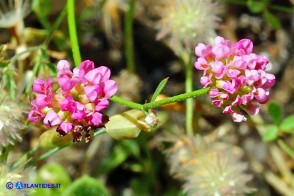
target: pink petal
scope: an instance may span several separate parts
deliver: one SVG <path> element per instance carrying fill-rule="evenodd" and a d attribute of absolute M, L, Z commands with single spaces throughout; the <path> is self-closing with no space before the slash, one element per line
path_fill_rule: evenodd
<path fill-rule="evenodd" d="M 215 105 L 217 107 L 221 107 L 221 106 L 223 103 L 223 101 L 219 99 L 215 99 L 217 100 L 212 100 L 213 105 Z"/>
<path fill-rule="evenodd" d="M 251 40 L 247 39 L 243 39 L 237 42 L 238 43 L 233 44 L 233 48 L 237 49 L 238 52 L 236 53 L 239 55 L 243 55 L 251 53 L 253 49 L 253 44 Z"/>
<path fill-rule="evenodd" d="M 98 112 L 94 112 L 93 114 L 88 117 L 87 118 L 88 125 L 89 123 L 90 125 L 98 127 L 102 125 L 102 119 L 103 115 L 102 114 Z"/>
<path fill-rule="evenodd" d="M 202 76 L 200 79 L 200 83 L 205 87 L 206 87 L 213 82 L 211 80 L 210 78 L 206 76 Z"/>
<path fill-rule="evenodd" d="M 260 106 L 254 104 L 250 104 L 246 106 L 245 110 L 248 114 L 255 115 L 259 113 L 260 107 Z"/>
<path fill-rule="evenodd" d="M 236 98 L 232 103 L 233 106 L 238 106 L 242 104 L 242 99 L 238 94 Z"/>
<path fill-rule="evenodd" d="M 209 94 L 211 98 L 213 98 L 217 97 L 221 94 L 216 88 L 212 88 L 209 90 Z"/>
<path fill-rule="evenodd" d="M 82 80 L 86 74 L 95 68 L 94 65 L 93 61 L 87 60 L 83 61 L 80 65 L 79 72 L 79 76 Z"/>
<path fill-rule="evenodd" d="M 104 66 L 99 66 L 101 67 L 96 68 L 102 76 L 102 81 L 104 81 L 109 80 L 111 73 L 110 69 L 108 67 Z"/>
<path fill-rule="evenodd" d="M 50 127 L 60 124 L 62 121 L 59 116 L 54 110 L 50 110 L 46 115 L 43 122 L 47 127 Z"/>
<path fill-rule="evenodd" d="M 267 102 L 269 98 L 269 91 L 265 90 L 262 88 L 257 88 L 257 90 L 254 94 L 255 99 L 260 103 L 263 104 Z"/>
<path fill-rule="evenodd" d="M 217 45 L 213 47 L 212 50 L 213 54 L 215 55 L 215 59 L 218 60 L 220 59 L 229 57 L 230 53 L 230 48 L 228 46 L 222 45 Z"/>
<path fill-rule="evenodd" d="M 84 91 L 89 100 L 92 102 L 94 101 L 101 96 L 102 92 L 101 88 L 97 85 L 93 85 L 91 86 L 86 86 L 84 87 Z"/>
<path fill-rule="evenodd" d="M 30 111 L 28 117 L 29 121 L 32 122 L 37 122 L 41 120 L 45 115 L 39 111 L 34 109 Z"/>
<path fill-rule="evenodd" d="M 275 77 L 274 75 L 270 73 L 266 73 L 264 78 L 262 78 L 263 83 L 262 88 L 267 89 L 268 89 L 274 86 L 275 84 Z"/>
<path fill-rule="evenodd" d="M 245 105 L 246 105 L 252 101 L 254 97 L 254 94 L 253 93 L 249 93 L 241 96 L 242 100 L 242 104 Z"/>
<path fill-rule="evenodd" d="M 207 58 L 213 54 L 211 52 L 212 46 L 203 44 L 204 43 L 199 43 L 195 48 L 195 53 L 198 57 L 202 57 Z"/>
<path fill-rule="evenodd" d="M 245 70 L 245 74 L 247 81 L 248 84 L 251 85 L 255 82 L 259 80 L 260 78 L 260 76 L 257 70 Z"/>
<path fill-rule="evenodd" d="M 60 103 L 61 110 L 63 111 L 67 111 L 74 112 L 74 111 L 76 107 L 76 103 L 71 96 L 72 95 L 68 95 L 58 103 Z"/>
<path fill-rule="evenodd" d="M 89 112 L 86 107 L 82 104 L 78 102 L 76 102 L 76 106 L 75 110 L 72 114 L 71 116 L 72 118 L 77 120 L 80 121 L 82 121 L 86 116 L 88 112 L 89 114 Z"/>
<path fill-rule="evenodd" d="M 97 100 L 95 107 L 95 111 L 100 112 L 107 108 L 109 104 L 109 101 L 107 99 L 103 99 L 101 100 Z"/>
<path fill-rule="evenodd" d="M 72 79 L 67 76 L 62 76 L 64 77 L 60 77 L 58 80 L 58 83 L 61 88 L 64 92 L 68 92 L 76 85 L 77 81 L 75 80 L 70 80 Z"/>
<path fill-rule="evenodd" d="M 117 92 L 118 88 L 115 81 L 113 80 L 109 80 L 105 82 L 104 85 L 104 90 L 103 88 L 104 94 L 104 98 L 108 99 L 109 98 L 111 97 Z"/>
<path fill-rule="evenodd" d="M 232 61 L 229 65 L 235 68 L 241 69 L 245 69 L 247 68 L 247 64 L 245 60 L 244 61 L 243 56 L 234 56 L 233 60 Z"/>
<path fill-rule="evenodd" d="M 231 78 L 237 78 L 237 77 L 241 72 L 239 70 L 233 69 L 229 69 L 227 72 L 227 76 Z"/>
<path fill-rule="evenodd" d="M 98 84 L 102 81 L 102 77 L 103 77 L 101 74 L 98 69 L 94 69 L 90 71 L 85 75 L 85 79 L 92 84 Z"/>
<path fill-rule="evenodd" d="M 35 104 L 36 104 L 38 108 L 45 108 L 47 106 L 51 106 L 52 104 L 52 100 L 51 96 L 40 94 L 36 97 L 36 101 Z"/>
<path fill-rule="evenodd" d="M 58 126 L 57 131 L 58 133 L 59 131 L 60 135 L 64 136 L 65 135 L 71 131 L 73 130 L 74 126 L 72 123 L 68 122 L 63 122 Z"/>
<path fill-rule="evenodd" d="M 233 121 L 236 122 L 243 122 L 247 120 L 247 118 L 243 115 L 239 113 L 233 113 L 232 116 Z"/>
<path fill-rule="evenodd" d="M 70 70 L 70 63 L 68 61 L 64 60 L 60 60 L 57 65 L 57 70 L 60 71 L 65 71 Z"/>
<path fill-rule="evenodd" d="M 40 94 L 49 94 L 47 93 L 51 92 L 52 88 L 52 80 L 51 78 L 47 78 L 46 81 L 44 81 L 40 79 L 35 80 L 33 84 L 33 91 Z"/>
<path fill-rule="evenodd" d="M 232 106 L 226 106 L 224 110 L 223 111 L 224 114 L 232 114 L 235 112 L 232 110 Z"/>
<path fill-rule="evenodd" d="M 207 70 L 209 67 L 208 62 L 203 57 L 199 57 L 195 63 L 194 64 L 195 68 L 198 70 Z"/>

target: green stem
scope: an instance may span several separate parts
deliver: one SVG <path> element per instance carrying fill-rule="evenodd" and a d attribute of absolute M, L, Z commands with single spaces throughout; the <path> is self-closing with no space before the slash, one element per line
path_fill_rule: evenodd
<path fill-rule="evenodd" d="M 189 98 L 191 99 L 186 99 L 186 129 L 187 135 L 193 135 L 193 99 Z M 193 87 L 192 72 L 193 74 L 192 70 L 193 66 L 191 66 L 192 55 L 190 55 L 187 63 L 185 63 L 185 77 L 186 75 L 185 82 L 185 89 L 186 93 L 189 93 L 193 91 Z"/>
<path fill-rule="evenodd" d="M 69 30 L 71 45 L 74 61 L 76 68 L 81 62 L 81 57 L 79 47 L 77 34 L 76 30 L 75 15 L 75 7 L 74 0 L 67 0 L 68 18 L 68 22 Z"/>
<path fill-rule="evenodd" d="M 57 146 L 42 154 L 41 155 L 34 158 L 32 158 L 33 155 L 41 150 L 42 149 L 38 146 L 28 152 L 21 157 L 17 162 L 13 164 L 12 169 L 15 169 L 21 166 L 26 162 L 25 167 L 28 167 L 35 164 L 36 162 L 46 158 L 55 153 L 63 149 L 64 148 L 71 146 L 76 143 L 72 143 L 69 145 Z M 105 128 L 101 128 L 96 131 L 93 133 L 94 138 L 98 136 L 99 135 L 106 133 Z"/>
<path fill-rule="evenodd" d="M 130 108 L 141 110 L 142 110 L 142 107 L 144 107 L 140 104 L 130 101 L 129 101 L 117 96 L 113 96 L 113 97 L 109 99 L 112 101 L 118 103 L 122 105 L 128 106 Z"/>
<path fill-rule="evenodd" d="M 293 13 L 293 9 L 290 7 L 282 6 L 275 4 L 271 4 L 267 5 L 268 7 L 269 8 L 276 11 L 279 11 L 287 13 Z M 229 3 L 243 6 L 247 6 L 247 0 L 224 0 L 225 3 Z"/>
<path fill-rule="evenodd" d="M 59 15 L 55 22 L 54 23 L 48 30 L 48 35 L 44 42 L 44 45 L 47 46 L 50 42 L 54 35 L 54 34 L 61 24 L 65 17 L 67 13 L 67 8 L 65 7 Z M 59 42 L 58 41 L 54 39 L 53 41 L 55 42 Z M 61 44 L 55 43 L 58 46 Z"/>
<path fill-rule="evenodd" d="M 209 88 L 204 88 L 202 89 L 201 89 L 187 93 L 185 93 L 171 97 L 161 100 L 150 103 L 143 104 L 143 106 L 144 110 L 148 110 L 148 109 L 157 107 L 163 105 L 169 104 L 170 103 L 182 101 L 190 98 L 194 98 L 199 96 L 204 95 L 208 93 Z"/>
<path fill-rule="evenodd" d="M 125 54 L 128 71 L 129 71 L 132 73 L 136 72 L 135 71 L 134 52 L 133 33 L 133 22 L 135 7 L 135 0 L 130 0 L 129 7 L 124 20 L 124 25 L 125 33 L 124 31 L 125 45 Z"/>
<path fill-rule="evenodd" d="M 15 169 L 22 165 L 26 162 L 27 162 L 31 159 L 33 154 L 40 150 L 40 147 L 38 146 L 32 149 L 28 152 L 23 155 L 17 162 L 12 165 L 12 169 Z"/>
<path fill-rule="evenodd" d="M 190 98 L 194 98 L 199 96 L 204 95 L 208 93 L 209 88 L 205 88 L 201 89 L 187 93 L 185 93 L 171 97 L 157 101 L 152 102 L 143 104 L 139 104 L 131 101 L 129 101 L 117 96 L 113 96 L 110 100 L 117 103 L 127 106 L 130 108 L 146 111 L 147 111 L 152 108 L 154 108 L 171 103 L 176 102 L 182 101 Z"/>
<path fill-rule="evenodd" d="M 284 141 L 280 139 L 279 141 L 278 139 L 278 143 L 281 148 L 293 159 L 294 159 L 294 152 Z"/>

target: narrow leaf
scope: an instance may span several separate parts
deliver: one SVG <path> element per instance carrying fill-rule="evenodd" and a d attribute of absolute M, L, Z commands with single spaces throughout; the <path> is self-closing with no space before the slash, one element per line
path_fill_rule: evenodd
<path fill-rule="evenodd" d="M 268 11 L 265 11 L 263 14 L 263 16 L 268 24 L 274 29 L 280 29 L 281 25 L 279 19 L 274 15 Z"/>
<path fill-rule="evenodd" d="M 167 83 L 169 78 L 168 77 L 164 79 L 159 83 L 159 84 L 156 89 L 152 97 L 150 102 L 154 102 L 158 95 L 160 94 Z"/>
<path fill-rule="evenodd" d="M 66 196 L 70 196 L 74 195 L 79 196 L 79 195 L 88 196 L 94 195 L 105 196 L 110 195 L 108 191 L 97 179 L 87 176 L 83 176 L 75 181 L 64 191 L 62 195 Z"/>
<path fill-rule="evenodd" d="M 267 0 L 248 0 L 247 2 L 247 6 L 250 10 L 251 12 L 256 13 L 261 13 L 265 8 L 267 4 Z"/>
<path fill-rule="evenodd" d="M 278 135 L 278 127 L 275 125 L 270 125 L 266 126 L 266 132 L 262 135 L 262 139 L 264 142 L 268 142 L 272 141 L 276 139 Z"/>
<path fill-rule="evenodd" d="M 280 125 L 280 129 L 284 132 L 291 133 L 293 134 L 294 132 L 294 114 L 291 115 L 287 117 L 282 121 Z"/>
<path fill-rule="evenodd" d="M 280 107 L 277 103 L 273 102 L 270 102 L 269 104 L 268 111 L 272 119 L 275 123 L 275 124 L 279 124 L 281 122 L 282 118 L 282 111 Z"/>

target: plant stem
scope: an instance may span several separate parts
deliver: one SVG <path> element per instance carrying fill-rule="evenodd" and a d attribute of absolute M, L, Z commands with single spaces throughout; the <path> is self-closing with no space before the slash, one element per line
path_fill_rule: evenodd
<path fill-rule="evenodd" d="M 143 105 L 130 101 L 129 101 L 117 96 L 112 96 L 114 97 L 110 98 L 111 101 L 127 106 L 134 109 L 142 110 L 143 106 Z"/>
<path fill-rule="evenodd" d="M 81 57 L 79 47 L 77 34 L 76 30 L 75 15 L 75 1 L 73 0 L 67 0 L 68 19 L 69 32 L 70 36 L 71 45 L 73 56 L 74 61 L 76 68 L 81 62 Z"/>
<path fill-rule="evenodd" d="M 293 159 L 294 159 L 294 152 L 283 140 L 279 139 L 278 142 L 279 146 Z"/>
<path fill-rule="evenodd" d="M 201 89 L 187 93 L 185 93 L 171 97 L 161 100 L 143 104 L 139 104 L 131 101 L 126 100 L 117 96 L 113 96 L 110 100 L 117 103 L 127 106 L 131 108 L 140 110 L 147 111 L 152 108 L 158 107 L 162 105 L 165 105 L 170 103 L 182 101 L 190 98 L 194 98 L 199 96 L 207 94 L 209 88 L 204 88 L 202 89 Z"/>
<path fill-rule="evenodd" d="M 186 131 L 187 135 L 193 135 L 193 99 L 189 98 L 190 99 L 186 99 Z M 183 63 L 185 64 L 185 77 L 186 75 L 185 82 L 185 89 L 186 93 L 189 93 L 193 91 L 192 69 L 193 67 L 191 64 L 192 54 L 190 54 L 189 57 L 189 59 L 187 63 Z"/>
<path fill-rule="evenodd" d="M 157 107 L 163 105 L 169 104 L 170 103 L 182 101 L 190 98 L 194 98 L 199 96 L 207 94 L 209 88 L 205 88 L 201 89 L 187 93 L 185 93 L 171 97 L 161 100 L 150 103 L 143 104 L 143 106 L 144 110 L 148 110 L 148 109 Z"/>
<path fill-rule="evenodd" d="M 65 17 L 67 13 L 67 8 L 65 7 L 61 12 L 56 20 L 53 25 L 49 28 L 48 29 L 48 35 L 45 40 L 44 43 L 45 46 L 49 46 L 48 45 L 53 37 L 54 35 L 54 34 L 58 28 L 61 24 Z M 61 45 L 59 43 L 58 45 L 58 41 L 54 39 L 55 40 L 53 40 L 58 47 Z"/>
<path fill-rule="evenodd" d="M 133 33 L 133 20 L 135 8 L 135 0 L 130 0 L 129 7 L 129 8 L 124 19 L 124 27 L 125 33 L 124 31 L 125 45 L 125 54 L 127 66 L 129 72 L 134 73 L 135 71 L 134 52 Z"/>
<path fill-rule="evenodd" d="M 69 145 L 57 146 L 40 155 L 36 157 L 32 158 L 33 155 L 41 150 L 40 146 L 38 146 L 28 152 L 21 157 L 17 162 L 13 164 L 12 168 L 15 169 L 21 166 L 26 162 L 25 167 L 28 167 L 35 164 L 36 162 L 46 158 L 55 153 L 63 149 L 64 148 L 71 146 L 76 143 L 73 143 Z M 94 138 L 98 136 L 99 135 L 106 133 L 105 128 L 101 128 L 97 130 L 96 130 L 93 135 Z"/>

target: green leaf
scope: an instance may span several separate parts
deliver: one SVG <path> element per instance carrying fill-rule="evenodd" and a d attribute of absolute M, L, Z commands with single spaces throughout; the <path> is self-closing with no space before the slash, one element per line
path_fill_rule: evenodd
<path fill-rule="evenodd" d="M 61 195 L 70 184 L 71 180 L 68 174 L 64 168 L 59 164 L 53 163 L 49 164 L 47 164 L 41 167 L 38 172 L 36 176 L 36 179 L 35 183 L 40 184 L 44 183 L 47 184 L 60 184 L 60 188 L 35 188 L 33 194 L 32 192 L 32 196 L 47 196 L 45 195 L 57 196 Z"/>
<path fill-rule="evenodd" d="M 279 124 L 281 122 L 282 118 L 282 111 L 280 107 L 277 103 L 273 102 L 270 102 L 268 107 L 268 111 L 272 119 L 275 123 L 275 124 Z"/>
<path fill-rule="evenodd" d="M 264 134 L 263 132 L 262 139 L 264 142 L 268 142 L 272 141 L 276 139 L 278 135 L 278 127 L 275 125 L 268 125 L 264 127 L 266 127 L 266 131 Z"/>
<path fill-rule="evenodd" d="M 32 9 L 36 14 L 40 16 L 45 17 L 50 13 L 52 6 L 52 2 L 47 0 L 33 0 L 32 5 Z"/>
<path fill-rule="evenodd" d="M 9 61 L 0 61 L 0 67 L 2 68 L 7 67 L 7 66 L 9 63 Z"/>
<path fill-rule="evenodd" d="M 83 176 L 72 183 L 62 194 L 64 196 L 106 196 L 110 195 L 107 189 L 97 180 L 91 177 L 87 176 Z"/>
<path fill-rule="evenodd" d="M 293 135 L 294 131 L 294 114 L 291 115 L 287 117 L 281 122 L 280 127 L 281 131 L 289 133 L 292 133 Z"/>
<path fill-rule="evenodd" d="M 263 16 L 268 24 L 274 29 L 280 29 L 281 25 L 279 19 L 274 15 L 268 11 L 265 11 L 263 14 Z"/>
<path fill-rule="evenodd" d="M 122 140 L 121 143 L 122 147 L 126 150 L 124 151 L 127 152 L 129 154 L 139 158 L 140 154 L 140 148 L 136 140 Z"/>
<path fill-rule="evenodd" d="M 261 13 L 266 7 L 268 3 L 268 1 L 266 0 L 248 0 L 247 2 L 247 6 L 250 10 L 251 12 L 256 13 Z"/>
<path fill-rule="evenodd" d="M 169 78 L 168 77 L 164 79 L 159 83 L 159 84 L 156 89 L 152 97 L 150 102 L 154 102 L 158 95 L 160 94 L 167 83 Z"/>

